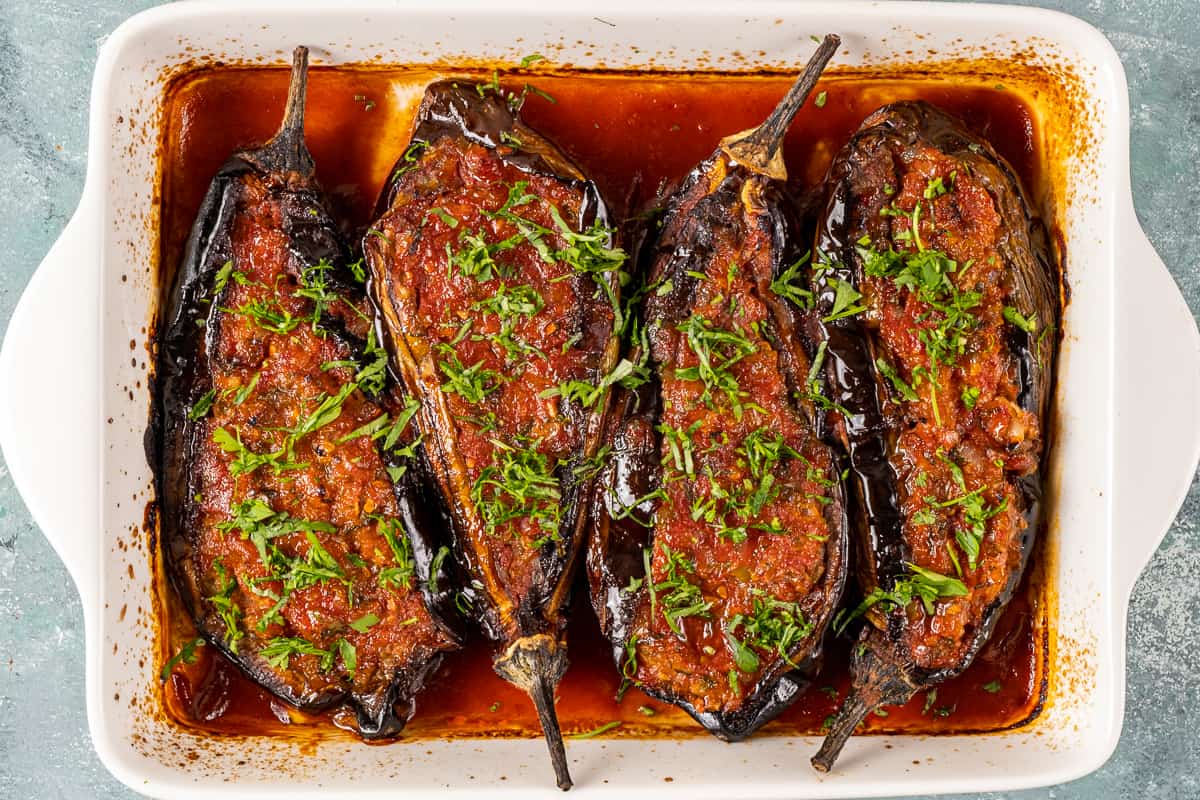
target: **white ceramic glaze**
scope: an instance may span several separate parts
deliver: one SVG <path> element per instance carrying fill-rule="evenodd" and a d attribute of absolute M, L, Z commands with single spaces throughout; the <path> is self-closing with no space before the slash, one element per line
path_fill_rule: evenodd
<path fill-rule="evenodd" d="M 279 64 L 298 42 L 312 46 L 315 63 L 452 61 L 456 56 L 510 61 L 553 45 L 556 60 L 613 66 L 795 67 L 812 47 L 808 36 L 836 30 L 846 43 L 834 64 L 853 64 L 907 51 L 957 52 L 977 47 L 1000 56 L 1029 41 L 1079 70 L 1096 137 L 1087 164 L 1072 164 L 1065 230 L 1072 294 L 1060 369 L 1058 440 L 1051 469 L 1061 484 L 1051 529 L 1057 608 L 1049 705 L 1032 725 L 987 736 L 856 738 L 831 775 L 819 776 L 807 766 L 817 739 L 769 737 L 731 746 L 706 737 L 679 741 L 587 740 L 567 743 L 577 795 L 707 798 L 832 797 L 1013 789 L 1071 780 L 1100 766 L 1116 745 L 1124 709 L 1125 621 L 1129 591 L 1179 507 L 1200 453 L 1200 337 L 1186 304 L 1135 220 L 1129 186 L 1127 93 L 1116 52 L 1096 30 L 1073 18 L 1035 9 L 972 5 L 884 3 L 675 2 L 652 4 L 612 0 L 598 10 L 562 2 L 442 2 L 409 8 L 390 2 L 184 2 L 146 11 L 121 26 L 102 47 L 92 92 L 88 175 L 80 207 L 22 295 L 0 354 L 0 437 L 12 476 L 34 517 L 67 565 L 84 600 L 88 717 L 96 748 L 110 771 L 137 791 L 164 797 L 430 796 L 465 795 L 556 796 L 542 741 L 464 740 L 370 747 L 338 738 L 304 751 L 285 739 L 199 738 L 154 714 L 159 655 L 153 638 L 149 542 L 141 529 L 151 478 L 141 444 L 148 413 L 146 341 L 155 295 L 151 254 L 157 251 L 156 159 L 162 78 L 189 60 L 217 59 Z M 748 63 L 719 60 L 732 52 L 757 53 Z"/>

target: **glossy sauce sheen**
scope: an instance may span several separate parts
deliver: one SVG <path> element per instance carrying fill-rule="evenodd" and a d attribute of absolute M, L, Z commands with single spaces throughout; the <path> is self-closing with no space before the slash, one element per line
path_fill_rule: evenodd
<path fill-rule="evenodd" d="M 662 180 L 677 180 L 710 154 L 720 138 L 758 124 L 787 89 L 788 76 L 566 74 L 531 77 L 557 104 L 531 94 L 522 117 L 565 151 L 597 182 L 617 216 L 650 198 Z M 279 69 L 214 69 L 184 75 L 168 92 L 162 167 L 162 286 L 167 285 L 212 174 L 235 149 L 267 140 L 278 125 L 286 94 L 287 72 Z M 314 70 L 309 82 L 307 140 L 336 215 L 358 233 L 369 223 L 378 193 L 394 162 L 407 146 L 411 121 L 424 86 L 441 75 L 425 70 Z M 866 116 L 881 105 L 901 99 L 926 99 L 963 118 L 969 127 L 987 138 L 1014 167 L 1034 197 L 1043 197 L 1039 139 L 1033 114 L 1016 95 L 987 85 L 971 88 L 895 78 L 833 75 L 816 88 L 827 95 L 822 109 L 809 102 L 793 126 L 784 149 L 791 181 L 807 189 L 821 180 L 833 155 Z M 938 687 L 936 697 L 917 695 L 907 706 L 869 717 L 868 730 L 938 732 L 994 730 L 1022 723 L 1037 713 L 1044 689 L 1044 629 L 1039 570 L 1034 566 L 970 670 Z M 571 667 L 559 689 L 558 713 L 565 733 L 581 733 L 618 719 L 623 724 L 607 735 L 708 735 L 681 711 L 630 690 L 619 705 L 614 700 L 620 677 L 580 587 L 572 610 L 569 637 Z M 463 652 L 451 654 L 416 702 L 417 711 L 403 738 L 455 736 L 540 736 L 540 729 L 529 698 L 494 674 L 488 645 L 472 640 Z M 201 647 L 194 664 L 177 666 L 165 687 L 167 712 L 184 724 L 216 733 L 334 735 L 338 733 L 326 717 L 299 713 L 250 681 L 210 647 Z M 763 729 L 764 734 L 817 733 L 847 691 L 847 639 L 832 640 L 823 672 L 794 707 Z M 194 634 L 176 596 L 162 583 L 164 632 L 172 653 Z"/>

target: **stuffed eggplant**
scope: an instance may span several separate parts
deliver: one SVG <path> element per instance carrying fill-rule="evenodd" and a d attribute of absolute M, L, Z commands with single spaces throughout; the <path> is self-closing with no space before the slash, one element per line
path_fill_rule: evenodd
<path fill-rule="evenodd" d="M 925 103 L 906 102 L 884 107 L 867 118 L 830 167 L 824 213 L 816 237 L 814 337 L 822 343 L 833 401 L 841 410 L 835 429 L 849 456 L 850 480 L 857 503 L 853 522 L 862 602 L 840 623 L 862 616 L 866 622 L 853 658 L 853 687 L 812 765 L 826 772 L 859 722 L 880 705 L 904 703 L 915 694 L 965 670 L 982 647 L 1019 582 L 1037 530 L 1060 297 L 1052 249 L 1042 225 L 1031 212 L 1016 174 L 991 146 L 941 110 Z"/>
<path fill-rule="evenodd" d="M 692 171 L 668 200 L 657 243 L 652 246 L 641 342 L 632 361 L 646 363 L 646 383 L 616 395 L 606 438 L 612 456 L 600 482 L 587 564 L 593 604 L 624 679 L 652 696 L 680 706 L 717 737 L 734 741 L 750 734 L 793 702 L 819 658 L 824 634 L 840 599 L 846 572 L 848 533 L 837 456 L 818 436 L 810 361 L 802 342 L 804 310 L 793 301 L 807 297 L 802 239 L 784 190 L 783 136 L 840 42 L 829 35 L 792 89 L 760 127 L 725 139 L 712 156 Z"/>
<path fill-rule="evenodd" d="M 371 327 L 361 269 L 348 264 L 348 250 L 326 208 L 303 137 L 307 50 L 297 48 L 283 126 L 265 147 L 235 153 L 214 178 L 194 225 L 168 303 L 159 352 L 157 407 L 148 443 L 158 479 L 162 541 L 169 575 L 202 635 L 255 680 L 283 699 L 309 712 L 342 706 L 334 720 L 366 738 L 393 737 L 413 713 L 412 697 L 457 637 L 435 610 L 453 602 L 426 509 L 432 507 L 407 469 L 407 453 L 416 445 L 406 425 L 415 409 L 397 403 L 387 382 L 386 356 Z"/>
<path fill-rule="evenodd" d="M 572 577 L 582 546 L 608 388 L 621 374 L 617 367 L 623 251 L 614 248 L 605 208 L 596 189 L 575 164 L 518 117 L 521 96 L 505 94 L 497 83 L 482 85 L 446 81 L 429 86 L 419 110 L 414 135 L 381 199 L 382 214 L 364 239 L 372 290 L 393 362 L 409 394 L 421 404 L 415 419 L 426 446 L 436 487 L 449 514 L 456 558 L 466 579 L 461 604 L 495 646 L 496 673 L 530 693 L 547 739 L 559 787 L 571 786 L 553 695 L 567 665 L 564 614 Z"/>

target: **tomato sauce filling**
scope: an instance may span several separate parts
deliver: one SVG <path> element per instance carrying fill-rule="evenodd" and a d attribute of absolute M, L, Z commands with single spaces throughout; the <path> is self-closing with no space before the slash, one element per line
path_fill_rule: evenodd
<path fill-rule="evenodd" d="M 900 481 L 900 506 L 905 518 L 904 536 L 917 566 L 961 582 L 966 592 L 940 596 L 931 615 L 915 600 L 902 610 L 906 617 L 906 645 L 916 665 L 933 669 L 957 665 L 970 646 L 974 627 L 1020 566 L 1025 502 L 1013 478 L 1036 470 L 1042 445 L 1039 419 L 1016 404 L 1021 389 L 1019 365 L 1008 343 L 1012 277 L 1000 247 L 1005 231 L 991 194 L 969 167 L 933 147 L 919 143 L 889 157 L 863 158 L 856 192 L 862 191 L 851 229 L 867 232 L 861 246 L 875 253 L 866 255 L 862 322 L 879 337 L 877 357 L 893 370 L 884 414 L 898 434 L 893 463 Z M 926 295 L 908 276 L 872 275 L 880 252 L 889 250 L 907 257 L 922 254 L 936 258 L 951 285 Z"/>
<path fill-rule="evenodd" d="M 595 278 L 574 269 L 562 252 L 573 246 L 572 235 L 578 232 L 583 192 L 559 179 L 527 172 L 505 162 L 495 150 L 455 137 L 442 137 L 419 153 L 417 167 L 401 177 L 390 208 L 369 236 L 376 236 L 379 268 L 387 272 L 385 291 L 414 361 L 437 366 L 412 374 L 424 395 L 441 392 L 453 423 L 451 439 L 466 472 L 458 477 L 468 489 L 468 505 L 482 520 L 486 538 L 474 546 L 512 602 L 519 605 L 538 579 L 541 548 L 566 546 L 560 533 L 565 467 L 583 449 L 584 417 L 568 394 L 568 386 L 596 384 L 606 345 L 613 331 L 614 312 Z"/>

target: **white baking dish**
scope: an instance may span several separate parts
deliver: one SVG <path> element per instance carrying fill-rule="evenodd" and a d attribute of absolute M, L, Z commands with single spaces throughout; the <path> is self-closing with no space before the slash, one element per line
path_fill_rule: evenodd
<path fill-rule="evenodd" d="M 1093 28 L 1065 15 L 1024 8 L 908 3 L 641 3 L 616 0 L 590 9 L 522 0 L 429 3 L 426 8 L 403 8 L 392 2 L 309 3 L 183 2 L 142 13 L 119 28 L 102 47 L 92 92 L 89 166 L 80 207 L 28 286 L 13 316 L 0 358 L 0 436 L 11 473 L 33 516 L 69 567 L 82 597 L 86 629 L 88 717 L 95 745 L 106 767 L 135 790 L 170 797 L 390 794 L 555 794 L 543 743 L 535 740 L 458 740 L 370 747 L 339 738 L 308 745 L 276 738 L 204 738 L 170 723 L 159 708 L 150 539 L 142 529 L 151 478 L 141 446 L 149 407 L 147 334 L 154 311 L 160 99 L 167 78 L 196 62 L 280 63 L 295 43 L 310 45 L 316 64 L 453 62 L 456 57 L 510 62 L 537 50 L 578 66 L 751 69 L 757 65 L 794 67 L 811 48 L 808 35 L 837 31 L 845 43 L 835 65 L 985 53 L 1004 57 L 1035 43 L 1042 60 L 1074 71 L 1088 147 L 1067 165 L 1061 210 L 1072 293 L 1060 372 L 1058 441 L 1051 470 L 1058 484 L 1046 560 L 1054 598 L 1047 707 L 1031 725 L 1000 734 L 946 737 L 864 737 L 852 740 L 833 774 L 821 777 L 807 766 L 816 739 L 769 737 L 731 746 L 706 737 L 676 741 L 592 740 L 567 743 L 578 794 L 701 797 L 819 797 L 1012 789 L 1071 780 L 1101 765 L 1117 743 L 1124 709 L 1126 608 L 1132 585 L 1178 509 L 1200 453 L 1200 342 L 1193 317 L 1133 215 L 1128 174 L 1128 108 L 1123 70 L 1110 44 Z"/>

